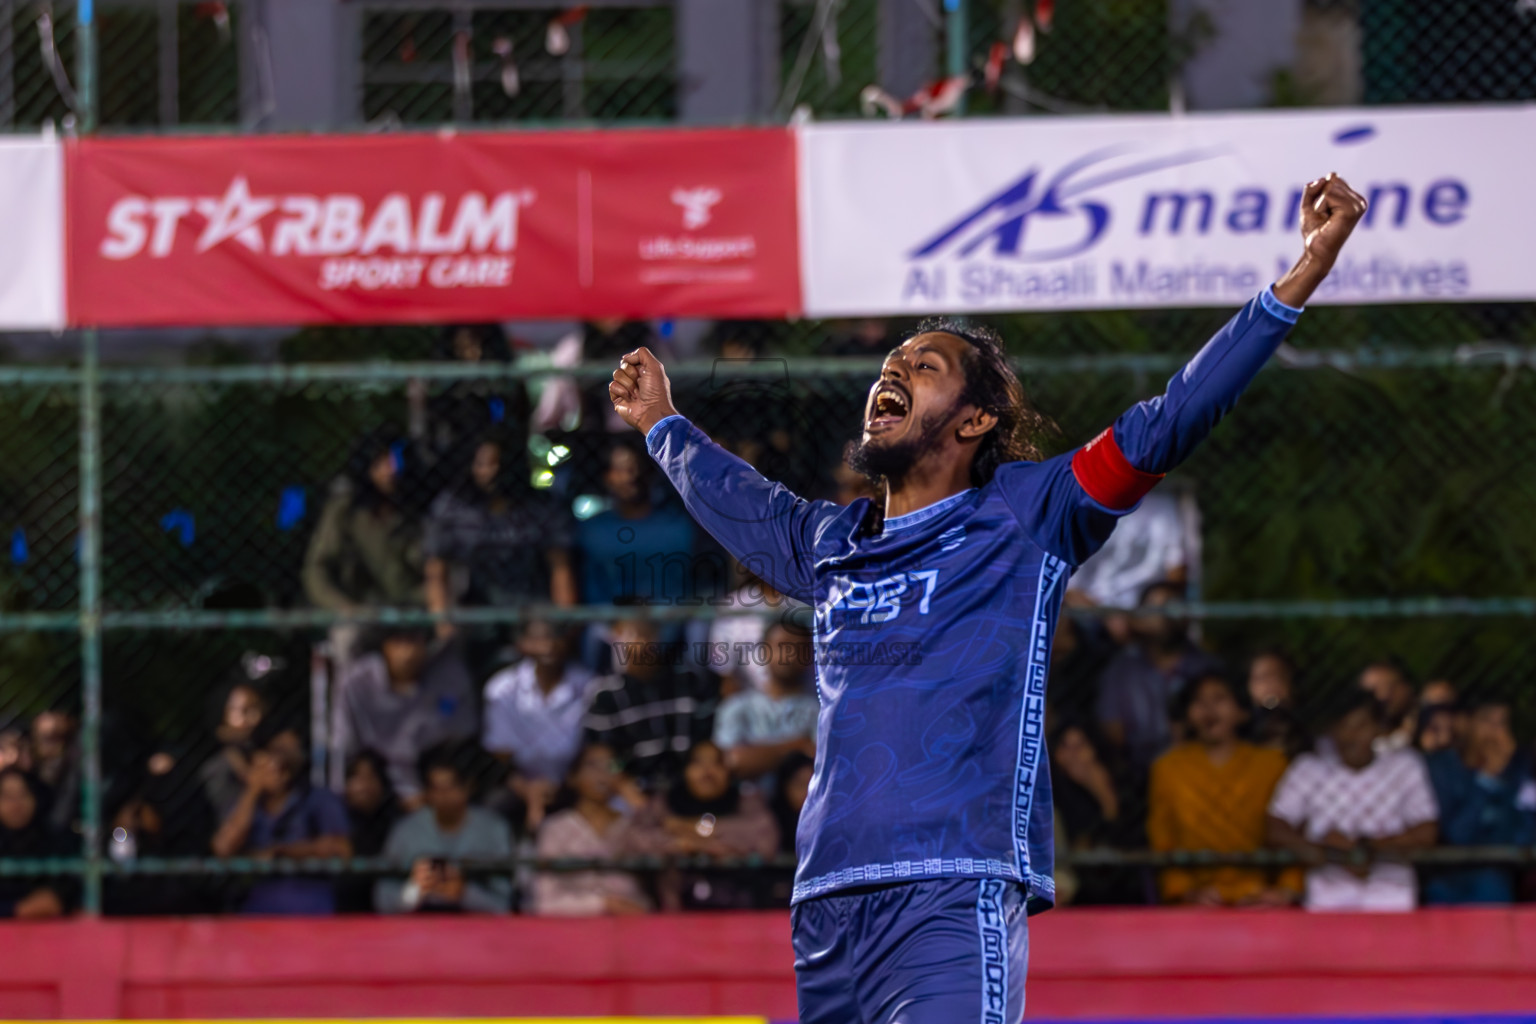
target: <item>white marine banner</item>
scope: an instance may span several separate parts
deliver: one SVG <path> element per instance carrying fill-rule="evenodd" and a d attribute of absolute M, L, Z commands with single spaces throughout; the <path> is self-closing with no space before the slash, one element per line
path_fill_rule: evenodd
<path fill-rule="evenodd" d="M 1243 302 L 1283 273 L 1300 251 L 1298 212 L 1304 182 L 1334 170 L 1370 200 L 1371 208 L 1313 302 L 1352 303 L 1536 300 L 1536 106 L 1368 109 L 1171 116 L 1151 115 L 806 126 L 800 132 L 802 269 L 806 314 L 813 317 L 1062 309 L 1227 306 Z"/>
<path fill-rule="evenodd" d="M 0 238 L 5 241 L 0 247 L 0 330 L 58 330 L 64 327 L 64 214 L 62 146 L 57 139 L 41 137 L 0 137 Z"/>

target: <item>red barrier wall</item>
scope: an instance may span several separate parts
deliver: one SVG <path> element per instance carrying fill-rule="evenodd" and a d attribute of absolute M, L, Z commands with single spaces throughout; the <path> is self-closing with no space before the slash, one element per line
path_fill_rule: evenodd
<path fill-rule="evenodd" d="M 787 915 L 767 913 L 578 921 L 452 918 L 429 919 L 217 920 L 11 924 L 0 927 L 0 1018 L 340 1016 L 352 1017 L 667 1014 L 741 1014 L 793 1019 L 795 1008 Z M 1536 910 L 1444 910 L 1404 916 L 1315 916 L 1294 912 L 1147 911 L 1058 910 L 1032 921 L 1029 1008 L 1031 1018 L 1536 1011 Z"/>

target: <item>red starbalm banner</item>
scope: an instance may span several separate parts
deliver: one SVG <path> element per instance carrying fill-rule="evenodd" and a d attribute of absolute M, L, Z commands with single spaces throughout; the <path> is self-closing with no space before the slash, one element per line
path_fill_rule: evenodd
<path fill-rule="evenodd" d="M 800 312 L 794 137 L 788 130 L 755 130 L 84 140 L 68 145 L 70 321 L 86 326 L 184 326 L 493 321 L 510 319 L 688 316 L 782 317 Z"/>

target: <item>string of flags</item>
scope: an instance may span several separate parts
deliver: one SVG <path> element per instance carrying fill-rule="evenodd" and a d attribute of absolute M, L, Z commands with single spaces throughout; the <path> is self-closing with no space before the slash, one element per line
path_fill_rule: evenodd
<path fill-rule="evenodd" d="M 1056 10 L 1056 0 L 1035 0 L 1032 9 L 1020 17 L 1010 39 L 993 41 L 984 63 L 968 72 L 934 80 L 903 99 L 894 96 L 879 85 L 870 84 L 860 92 L 860 108 L 865 116 L 884 114 L 894 120 L 915 115 L 929 120 L 953 112 L 970 89 L 978 87 L 995 94 L 1010 59 L 1027 67 L 1035 59 L 1038 36 L 1051 32 Z M 572 34 L 590 14 L 591 4 L 576 4 L 555 15 L 545 23 L 544 49 L 551 57 L 564 57 L 572 50 Z M 517 62 L 515 39 L 508 34 L 495 37 L 491 49 L 498 66 L 498 81 L 505 96 L 519 96 L 524 81 Z M 468 94 L 473 82 L 473 55 L 469 31 L 459 31 L 453 38 L 454 85 L 457 92 Z M 825 21 L 819 42 L 828 82 L 835 86 L 840 79 L 841 50 L 837 32 L 837 19 L 835 13 Z M 212 17 L 225 32 L 230 18 L 226 3 L 199 3 L 197 10 Z M 413 34 L 407 31 L 397 51 L 402 62 L 413 62 L 419 53 Z"/>
<path fill-rule="evenodd" d="M 870 85 L 861 91 L 860 104 L 863 115 L 870 118 L 882 112 L 894 119 L 916 115 L 925 119 L 937 118 L 955 110 L 964 96 L 974 87 L 981 86 L 989 93 L 996 93 L 1010 56 L 1019 65 L 1027 66 L 1035 60 L 1037 36 L 1050 33 L 1054 20 L 1056 0 L 1036 0 L 1033 11 L 1021 16 L 1011 40 L 994 40 L 982 65 L 964 74 L 953 75 L 930 82 L 905 99 L 899 99 L 878 85 Z"/>
<path fill-rule="evenodd" d="M 547 21 L 544 34 L 544 49 L 552 57 L 563 57 L 572 49 L 572 33 L 590 14 L 591 4 L 579 4 L 564 10 Z M 497 62 L 497 79 L 504 94 L 515 98 L 521 92 L 522 78 L 516 56 L 516 42 L 511 35 L 501 35 L 493 38 L 491 50 Z M 455 91 L 467 94 L 473 83 L 473 54 L 471 33 L 466 29 L 454 34 L 452 54 Z M 398 57 L 405 64 L 416 60 L 419 52 L 413 32 L 407 31 L 398 46 Z M 224 3 L 201 6 L 224 8 Z"/>
<path fill-rule="evenodd" d="M 590 11 L 590 5 L 580 4 L 567 9 L 549 20 L 545 26 L 544 48 L 551 57 L 562 57 L 571 51 L 572 43 L 571 32 L 586 19 Z M 493 48 L 500 65 L 499 79 L 503 92 L 509 97 L 516 97 L 521 89 L 521 79 L 515 57 L 515 45 L 511 37 L 503 36 L 494 41 Z"/>
<path fill-rule="evenodd" d="M 571 45 L 570 30 L 587 18 L 591 5 L 582 4 L 570 8 L 550 20 L 547 25 L 545 36 L 545 48 L 550 55 L 560 57 L 569 52 Z"/>
<path fill-rule="evenodd" d="M 201 2 L 196 4 L 194 8 L 194 14 L 197 18 L 210 20 L 214 24 L 221 42 L 226 44 L 230 42 L 232 34 L 230 13 L 228 4 L 219 0 L 219 2 Z"/>
<path fill-rule="evenodd" d="M 499 79 L 503 92 L 509 97 L 514 97 L 519 94 L 521 87 L 520 75 L 515 61 L 513 40 L 506 36 L 496 37 L 493 43 L 493 52 L 499 61 Z"/>

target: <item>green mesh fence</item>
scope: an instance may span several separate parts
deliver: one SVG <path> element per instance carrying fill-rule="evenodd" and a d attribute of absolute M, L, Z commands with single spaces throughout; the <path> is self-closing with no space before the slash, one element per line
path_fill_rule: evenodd
<path fill-rule="evenodd" d="M 239 4 L 148 0 L 134 3 L 97 4 L 99 119 L 107 129 L 133 130 L 184 125 L 212 126 L 239 123 L 241 116 L 239 57 L 242 10 Z M 76 43 L 76 4 L 67 0 L 8 0 L 0 6 L 0 125 L 16 131 L 36 131 L 41 125 L 70 126 L 78 104 L 78 55 Z"/>
<path fill-rule="evenodd" d="M 13 129 L 34 131 L 43 123 L 60 123 L 71 112 L 74 99 L 72 82 L 75 54 L 75 7 L 73 3 L 54 5 L 9 2 L 0 6 L 0 121 Z"/>
<path fill-rule="evenodd" d="M 304 330 L 278 345 L 279 363 L 251 362 L 232 346 L 211 363 L 159 369 L 115 363 L 109 338 L 100 379 L 103 837 L 157 754 L 175 764 L 175 792 L 191 806 L 206 798 L 198 768 L 219 754 L 218 724 L 233 681 L 258 680 L 274 715 L 311 743 L 317 779 L 334 771 L 328 737 L 337 677 L 317 692 L 314 665 L 338 613 L 316 605 L 304 587 L 306 556 L 335 484 L 365 437 L 383 438 L 395 448 L 405 528 L 415 536 L 441 492 L 465 484 L 478 439 L 497 437 L 508 492 L 589 515 L 610 500 L 606 456 L 615 439 L 601 413 L 609 350 L 645 341 L 666 352 L 675 344 L 635 324 L 614 335 L 588 333 L 586 363 L 568 372 L 541 370 L 538 351 L 516 345 L 486 363 L 456 361 L 449 337 L 428 329 Z M 1508 698 L 1521 736 L 1536 726 L 1530 686 L 1533 544 L 1522 520 L 1536 495 L 1526 472 L 1536 443 L 1531 306 L 1318 309 L 1209 442 L 1164 487 L 1198 506 L 1200 549 L 1185 615 L 1199 624 L 1200 642 L 1241 679 L 1254 653 L 1279 646 L 1295 661 L 1295 725 L 1312 735 L 1369 661 L 1395 657 L 1419 680 L 1449 679 L 1467 699 Z M 79 714 L 77 495 L 79 371 L 15 367 L 5 380 L 3 475 L 11 550 L 5 564 L 0 739 L 51 707 Z M 836 497 L 842 448 L 856 433 L 863 394 L 883 352 L 903 323 L 724 323 L 671 365 L 677 404 L 715 437 L 808 497 Z M 1220 310 L 997 317 L 1031 397 L 1060 427 L 1045 445 L 1061 451 L 1093 435 L 1130 403 L 1151 395 L 1225 316 Z M 587 604 L 570 610 L 467 600 L 446 617 L 462 621 L 449 657 L 465 661 L 474 689 L 509 658 L 515 622 L 530 616 L 585 623 L 635 615 L 641 609 Z M 706 542 L 647 614 L 704 636 L 712 612 L 679 599 L 719 597 L 736 582 Z M 1094 719 L 1100 669 L 1063 657 L 1050 695 L 1056 721 Z M 1116 868 L 1095 852 L 1077 870 L 1146 892 L 1152 855 L 1133 842 Z M 419 598 L 357 608 L 353 619 L 433 623 Z M 215 879 L 196 883 L 202 910 L 231 906 L 250 883 Z M 529 426 L 546 390 L 566 387 L 572 398 L 561 422 Z M 472 768 L 481 795 L 496 802 L 506 769 L 483 758 Z M 184 857 L 207 856 L 205 833 L 161 852 Z M 1128 783 L 1127 816 L 1145 815 L 1145 781 Z M 1081 627 L 1096 631 L 1106 612 L 1080 608 Z M 102 861 L 104 871 L 138 870 L 135 861 Z M 361 861 L 357 870 L 388 875 L 390 864 Z M 390 357 L 385 364 L 352 362 L 363 353 Z M 270 868 L 231 861 L 237 874 Z M 170 870 L 151 857 L 142 870 Z"/>
<path fill-rule="evenodd" d="M 594 4 L 501 0 L 443 4 L 358 0 L 346 4 L 333 71 L 350 83 L 333 127 L 430 125 L 451 123 L 668 122 L 679 117 L 689 93 L 712 85 L 691 78 L 679 43 L 681 10 L 669 0 L 609 0 Z M 1536 96 L 1536 72 L 1528 55 L 1536 41 L 1536 19 L 1516 3 L 1415 4 L 1401 0 L 1299 0 L 1301 33 L 1294 66 L 1268 70 L 1267 103 L 1287 107 L 1327 102 L 1426 103 L 1529 99 Z M 770 93 L 736 115 L 739 120 L 781 120 L 799 106 L 819 118 L 858 117 L 866 86 L 928 81 L 981 67 L 994 43 L 1012 47 L 1020 20 L 1037 15 L 1034 0 L 968 0 L 961 6 L 934 0 L 758 0 L 750 14 L 765 49 L 760 86 Z M 273 110 L 277 74 L 290 74 L 262 18 L 238 1 L 103 0 L 97 20 L 100 122 L 106 130 L 264 124 Z M 1132 0 L 1073 0 L 1054 4 L 1034 37 L 1027 64 L 1010 60 L 996 87 L 972 89 L 965 102 L 969 114 L 1169 109 L 1183 68 L 1220 39 L 1221 22 L 1198 4 Z M 5 0 L 0 5 L 0 123 L 19 131 L 65 122 L 73 109 L 76 71 L 75 4 L 69 0 Z M 1342 54 L 1353 69 L 1343 93 L 1318 87 L 1307 67 L 1338 64 Z"/>
<path fill-rule="evenodd" d="M 362 54 L 364 118 L 404 124 L 428 124 L 456 121 L 591 120 L 671 120 L 677 115 L 677 82 L 674 14 L 670 5 L 653 3 L 598 8 L 564 28 L 565 50 L 555 54 L 548 44 L 549 25 L 561 14 L 558 7 L 512 10 L 467 6 L 451 10 L 364 6 Z"/>

